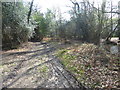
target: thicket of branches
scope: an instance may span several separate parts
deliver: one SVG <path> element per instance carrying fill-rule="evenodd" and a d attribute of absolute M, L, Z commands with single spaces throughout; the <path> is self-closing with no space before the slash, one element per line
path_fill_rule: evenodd
<path fill-rule="evenodd" d="M 35 5 L 33 5 L 34 2 L 32 1 L 31 5 L 23 2 L 11 2 L 5 3 L 7 2 L 2 3 L 2 38 L 3 48 L 7 47 L 11 48 L 15 48 L 21 44 L 22 43 L 28 41 L 28 39 L 34 41 L 40 41 L 45 37 L 57 38 L 66 40 L 67 39 L 75 39 L 93 43 L 98 44 L 100 40 L 100 38 L 105 38 L 109 36 L 111 32 L 115 31 L 117 33 L 111 34 L 114 36 L 119 36 L 118 32 L 119 30 L 117 28 L 114 30 L 118 23 L 118 17 L 113 17 L 113 9 L 114 9 L 111 2 L 110 6 L 111 10 L 109 11 L 112 12 L 108 15 L 109 12 L 107 12 L 106 4 L 107 2 L 105 1 L 100 5 L 97 7 L 95 7 L 94 3 L 91 3 L 86 0 L 83 0 L 83 2 L 79 2 L 70 0 L 70 1 L 72 4 L 71 10 L 70 9 L 69 13 L 71 17 L 69 21 L 66 21 L 62 16 L 61 10 L 58 8 L 52 10 L 48 9 L 46 13 L 43 14 Z M 117 14 L 119 13 L 114 13 Z"/>
<path fill-rule="evenodd" d="M 109 16 L 111 16 L 105 13 L 107 12 L 106 8 L 106 3 L 108 3 L 104 1 L 97 9 L 94 4 L 93 2 L 92 4 L 87 1 L 88 0 L 83 0 L 83 2 L 78 2 L 74 1 L 74 2 L 71 0 L 71 1 L 73 5 L 73 6 L 70 12 L 71 18 L 72 19 L 68 22 L 64 24 L 67 24 L 64 26 L 65 30 L 66 31 L 64 31 L 67 38 L 71 38 L 72 35 L 72 38 L 85 41 L 87 42 L 91 42 L 97 44 L 99 44 L 100 38 L 106 38 L 113 30 L 114 32 L 114 28 L 117 26 L 118 22 L 118 18 L 117 17 L 113 17 L 113 13 L 110 18 Z M 115 31 L 117 31 L 113 34 L 110 36 L 119 36 L 118 34 L 118 30 L 116 27 Z M 110 14 L 112 13 L 112 9 L 113 7 L 111 4 L 111 12 Z"/>

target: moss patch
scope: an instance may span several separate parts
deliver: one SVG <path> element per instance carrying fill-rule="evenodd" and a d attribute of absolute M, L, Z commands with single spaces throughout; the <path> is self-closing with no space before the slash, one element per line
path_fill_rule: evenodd
<path fill-rule="evenodd" d="M 39 70 L 41 72 L 47 72 L 48 71 L 48 67 L 46 65 L 42 66 Z"/>

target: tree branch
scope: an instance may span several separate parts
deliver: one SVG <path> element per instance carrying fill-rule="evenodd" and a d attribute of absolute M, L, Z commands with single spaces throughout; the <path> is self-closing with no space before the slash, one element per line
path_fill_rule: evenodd
<path fill-rule="evenodd" d="M 102 12 L 105 13 L 113 13 L 120 14 L 120 12 Z"/>
<path fill-rule="evenodd" d="M 107 42 L 111 36 L 115 31 L 118 27 L 118 25 L 113 29 L 115 30 L 111 31 L 106 39 Z"/>

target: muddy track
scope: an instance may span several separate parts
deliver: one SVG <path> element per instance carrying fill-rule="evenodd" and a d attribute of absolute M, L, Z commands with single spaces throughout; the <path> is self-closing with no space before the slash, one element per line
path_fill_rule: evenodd
<path fill-rule="evenodd" d="M 58 46 L 54 45 L 47 43 L 37 43 L 39 42 L 31 44 L 33 46 L 29 50 L 20 52 L 14 52 L 8 53 L 3 54 L 3 87 L 6 88 L 72 88 L 70 89 L 78 88 L 85 89 L 85 87 L 80 84 L 74 77 L 74 76 L 70 74 L 71 73 L 66 70 L 65 70 L 62 64 L 61 64 L 59 59 L 55 56 L 54 55 L 54 51 L 58 48 L 54 48 Z"/>

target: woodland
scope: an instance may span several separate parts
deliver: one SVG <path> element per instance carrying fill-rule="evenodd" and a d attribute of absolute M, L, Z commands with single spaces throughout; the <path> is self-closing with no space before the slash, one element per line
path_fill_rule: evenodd
<path fill-rule="evenodd" d="M 68 0 L 71 4 L 71 6 L 65 6 L 71 9 L 67 12 L 70 16 L 70 20 L 66 20 L 63 16 L 60 8 L 47 9 L 46 12 L 41 12 L 38 6 L 34 4 L 35 0 L 31 0 L 30 2 L 25 2 L 24 0 L 20 2 L 14 1 L 16 2 L 0 2 L 0 9 L 2 13 L 0 15 L 1 21 L 2 23 L 0 27 L 1 31 L 0 38 L 1 36 L 1 49 L 0 54 L 3 56 L 0 60 L 2 63 L 0 66 L 0 70 L 2 70 L 2 74 L 3 84 L 2 88 L 67 88 L 71 88 L 74 90 L 74 88 L 80 88 L 80 90 L 99 89 L 111 90 L 112 89 L 120 89 L 120 55 L 120 0 L 117 5 L 113 5 L 114 1 L 110 0 L 103 0 L 101 4 L 96 5 L 95 2 L 91 2 L 88 0 Z"/>

